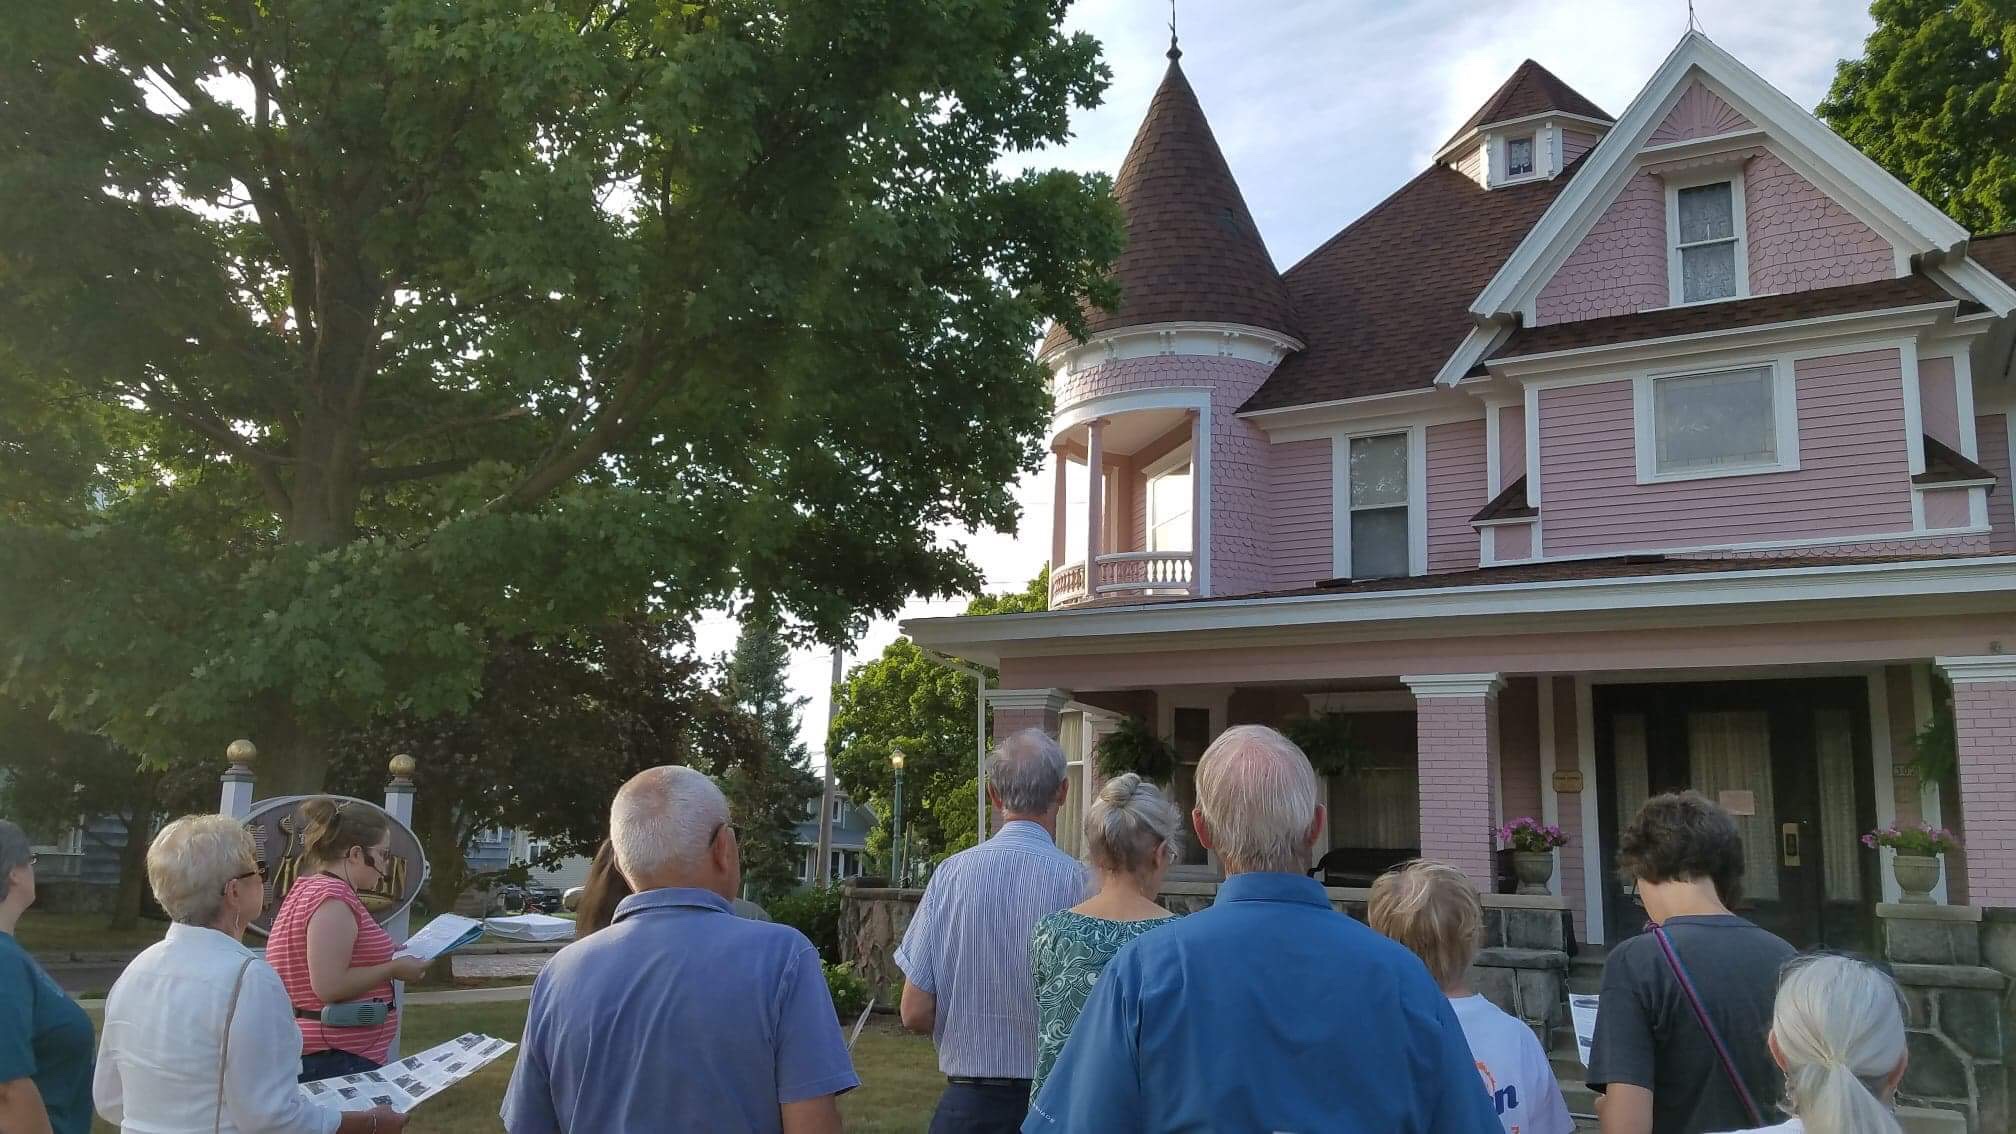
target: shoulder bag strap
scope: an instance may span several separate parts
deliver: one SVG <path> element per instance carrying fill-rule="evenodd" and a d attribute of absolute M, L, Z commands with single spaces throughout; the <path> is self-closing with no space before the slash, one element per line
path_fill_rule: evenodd
<path fill-rule="evenodd" d="M 213 1124 L 213 1134 L 219 1134 L 221 1127 L 231 1030 L 239 1002 L 245 974 L 253 960 L 248 956 L 241 964 L 235 979 L 224 1025 L 216 1095 L 215 1116 Z"/>
<path fill-rule="evenodd" d="M 1753 1127 L 1763 1127 L 1764 1120 L 1754 1099 L 1744 1082 L 1724 1042 L 1710 1020 L 1688 972 L 1681 962 L 1671 941 L 1663 927 L 1653 924 L 1651 931 L 1660 946 L 1662 953 L 1699 1025 L 1710 1040 L 1728 1080 Z"/>

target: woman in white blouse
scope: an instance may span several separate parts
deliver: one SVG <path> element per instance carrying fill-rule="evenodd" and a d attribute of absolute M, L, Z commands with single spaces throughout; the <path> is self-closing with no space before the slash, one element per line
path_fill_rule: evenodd
<path fill-rule="evenodd" d="M 393 1134 L 405 1127 L 406 1117 L 388 1109 L 342 1113 L 307 1100 L 297 1085 L 302 1039 L 278 974 L 241 943 L 243 932 L 265 907 L 264 871 L 247 830 L 226 815 L 200 815 L 181 818 L 164 828 L 148 849 L 147 868 L 151 889 L 174 922 L 165 939 L 140 954 L 116 981 L 107 999 L 93 1093 L 99 1115 L 125 1130 L 183 1134 Z"/>

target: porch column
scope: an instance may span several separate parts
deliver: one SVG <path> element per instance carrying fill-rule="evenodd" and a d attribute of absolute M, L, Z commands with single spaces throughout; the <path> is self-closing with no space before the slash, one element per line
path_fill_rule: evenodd
<path fill-rule="evenodd" d="M 1093 419 L 1087 426 L 1088 506 L 1087 510 L 1086 565 L 1085 587 L 1087 600 L 1096 599 L 1099 580 L 1097 560 L 1102 548 L 1102 535 L 1104 494 L 1102 437 L 1106 419 Z"/>
<path fill-rule="evenodd" d="M 1960 804 L 1966 827 L 1965 869 L 1969 904 L 1985 907 L 2016 907 L 2016 656 L 1939 657 L 1936 662 L 1952 683 Z"/>
<path fill-rule="evenodd" d="M 1499 673 L 1402 676 L 1416 698 L 1421 853 L 1424 858 L 1454 865 L 1465 872 L 1483 893 L 1493 892 L 1494 880 L 1491 830 L 1500 775 L 1496 697 L 1505 682 Z"/>
<path fill-rule="evenodd" d="M 1051 554 L 1051 570 L 1053 578 L 1064 567 L 1067 542 L 1068 505 L 1067 499 L 1068 461 L 1062 446 L 1052 449 L 1054 476 L 1052 547 Z"/>
<path fill-rule="evenodd" d="M 1202 463 L 1204 449 L 1202 433 L 1202 415 L 1195 409 L 1187 413 L 1190 425 L 1192 499 L 1190 512 L 1192 521 L 1191 548 L 1191 594 L 1201 594 L 1202 575 L 1200 569 L 1203 560 L 1204 472 Z"/>
<path fill-rule="evenodd" d="M 1061 713 L 1072 697 L 1069 691 L 1056 688 L 1034 688 L 1030 689 L 995 689 L 986 693 L 986 702 L 992 713 L 992 732 L 994 744 L 1016 731 L 1037 727 L 1054 738 L 1059 732 Z"/>

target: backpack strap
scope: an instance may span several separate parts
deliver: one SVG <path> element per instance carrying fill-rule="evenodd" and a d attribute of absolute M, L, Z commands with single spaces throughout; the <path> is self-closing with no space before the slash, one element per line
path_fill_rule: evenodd
<path fill-rule="evenodd" d="M 1692 1011 L 1694 1017 L 1714 1048 L 1720 1064 L 1752 1127 L 1763 1127 L 1764 1120 L 1758 1107 L 1735 1065 L 1726 1045 L 1708 1016 L 1689 973 L 1678 957 L 1672 942 L 1663 927 L 1655 924 L 1650 927 L 1666 961 Z"/>
<path fill-rule="evenodd" d="M 246 971 L 252 962 L 252 958 L 247 957 L 240 966 L 235 979 L 224 1024 L 218 1074 L 213 1134 L 220 1132 L 224 1104 L 226 1070 L 228 1062 L 231 1029 L 235 1019 Z"/>

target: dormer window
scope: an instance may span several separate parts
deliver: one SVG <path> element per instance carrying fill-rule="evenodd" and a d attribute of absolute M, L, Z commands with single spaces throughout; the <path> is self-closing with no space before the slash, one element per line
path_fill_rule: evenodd
<path fill-rule="evenodd" d="M 1748 295 L 1747 251 L 1741 177 L 1718 176 L 1714 179 L 1667 186 L 1667 217 L 1669 237 L 1669 285 L 1672 304 L 1686 304 L 1739 297 Z"/>
<path fill-rule="evenodd" d="M 1535 137 L 1531 134 L 1508 137 L 1505 141 L 1505 173 L 1507 178 L 1515 178 L 1529 176 L 1535 172 Z"/>

